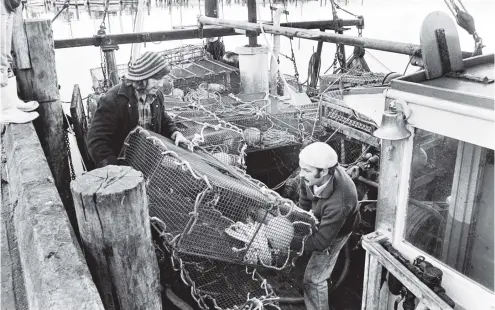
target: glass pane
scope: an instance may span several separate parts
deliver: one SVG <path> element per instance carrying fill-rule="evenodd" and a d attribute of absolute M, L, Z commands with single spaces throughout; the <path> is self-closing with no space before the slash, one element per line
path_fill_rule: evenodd
<path fill-rule="evenodd" d="M 488 149 L 422 130 L 416 129 L 411 169 L 409 198 L 406 219 L 405 239 L 411 244 L 436 258 L 489 289 L 494 291 L 494 171 L 493 150 Z"/>

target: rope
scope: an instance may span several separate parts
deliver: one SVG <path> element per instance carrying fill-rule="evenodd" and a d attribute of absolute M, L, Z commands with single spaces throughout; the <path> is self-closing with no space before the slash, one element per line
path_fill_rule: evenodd
<path fill-rule="evenodd" d="M 341 10 L 345 12 L 354 17 L 358 18 L 361 16 L 352 13 L 342 8 L 336 3 L 335 2 L 335 6 L 336 8 Z M 334 2 L 333 0 L 331 1 Z"/>
<path fill-rule="evenodd" d="M 443 0 L 452 14 L 456 18 L 457 24 L 465 30 L 471 35 L 472 35 L 475 42 L 475 49 L 471 56 L 480 55 L 484 46 L 482 40 L 482 38 L 478 35 L 476 30 L 474 18 L 467 11 L 461 0 L 457 0 L 462 8 L 462 10 L 455 4 L 455 0 L 449 0 L 450 4 L 447 0 Z"/>
<path fill-rule="evenodd" d="M 54 17 L 51 21 L 53 23 L 59 16 L 63 11 L 69 7 L 70 1 L 71 0 L 66 0 L 64 3 L 64 4 L 62 8 Z"/>

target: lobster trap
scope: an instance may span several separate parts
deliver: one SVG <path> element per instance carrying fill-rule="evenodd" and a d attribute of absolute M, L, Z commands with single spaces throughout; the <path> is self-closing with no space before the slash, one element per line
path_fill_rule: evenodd
<path fill-rule="evenodd" d="M 179 254 L 172 252 L 170 256 L 173 269 L 178 276 L 180 282 L 179 287 L 185 286 L 189 288 L 190 295 L 196 304 L 202 309 L 248 309 L 250 305 L 255 306 L 262 305 L 264 309 L 278 309 L 278 300 L 277 296 L 266 278 L 262 277 L 255 269 L 239 265 L 216 261 L 201 257 L 189 255 Z"/>
<path fill-rule="evenodd" d="M 203 147 L 210 148 L 220 147 L 220 151 L 232 154 L 242 153 L 243 144 L 247 147 L 246 152 L 297 144 L 309 136 L 316 136 L 322 133 L 323 129 L 316 120 L 306 115 L 306 111 L 295 109 L 277 98 L 261 93 L 256 94 L 236 95 L 231 94 L 227 96 L 218 95 L 208 96 L 191 101 L 191 106 L 187 108 L 178 107 L 169 112 L 174 118 L 184 135 L 194 140 L 201 141 Z M 269 111 L 273 105 L 277 106 L 277 114 Z M 311 112 L 316 115 L 317 104 Z"/>
<path fill-rule="evenodd" d="M 138 127 L 129 134 L 119 157 L 122 163 L 142 172 L 146 179 L 150 216 L 155 217 L 162 223 L 162 234 L 167 244 L 178 254 L 197 256 L 235 264 L 250 266 L 260 266 L 276 269 L 283 269 L 290 265 L 292 260 L 302 254 L 305 237 L 311 234 L 317 221 L 311 213 L 304 211 L 239 170 L 224 163 L 206 152 L 199 151 L 194 153 L 182 148 L 177 147 L 167 139 Z"/>
<path fill-rule="evenodd" d="M 322 94 L 322 101 L 320 109 L 320 119 L 322 126 L 324 126 L 328 132 L 332 133 L 329 143 L 339 154 L 339 162 L 343 164 L 349 164 L 355 162 L 365 152 L 371 148 L 378 150 L 380 147 L 379 139 L 373 136 L 373 132 L 377 129 L 377 125 L 375 121 L 364 115 L 353 110 L 346 103 L 347 100 L 356 100 L 360 101 L 367 100 L 384 100 L 383 95 L 384 87 L 356 87 L 349 89 L 339 89 L 326 92 Z"/>
<path fill-rule="evenodd" d="M 196 88 L 202 83 L 213 83 L 223 85 L 228 91 L 238 92 L 240 88 L 240 82 L 239 69 L 213 59 L 210 54 L 206 51 L 202 45 L 185 45 L 180 47 L 159 52 L 171 66 L 171 71 L 168 76 L 174 87 L 180 89 L 185 92 Z M 97 93 L 103 93 L 107 86 L 107 77 L 106 68 L 100 67 L 91 69 L 90 70 L 93 86 L 93 90 Z M 121 64 L 117 66 L 118 71 L 117 75 L 121 80 L 127 72 L 128 64 Z M 170 91 L 164 87 L 164 94 L 168 95 Z"/>
<path fill-rule="evenodd" d="M 386 74 L 382 73 L 370 72 L 356 70 L 352 70 L 345 73 L 324 75 L 319 77 L 320 83 L 320 92 L 323 93 L 334 90 L 342 89 L 346 89 L 356 87 L 372 87 L 383 86 L 383 84 Z"/>

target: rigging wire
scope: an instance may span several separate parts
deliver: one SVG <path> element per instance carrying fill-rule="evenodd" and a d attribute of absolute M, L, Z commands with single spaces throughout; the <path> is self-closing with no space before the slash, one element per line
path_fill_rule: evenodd
<path fill-rule="evenodd" d="M 367 50 L 365 52 L 381 65 L 390 72 L 393 71 L 388 67 L 376 57 Z"/>

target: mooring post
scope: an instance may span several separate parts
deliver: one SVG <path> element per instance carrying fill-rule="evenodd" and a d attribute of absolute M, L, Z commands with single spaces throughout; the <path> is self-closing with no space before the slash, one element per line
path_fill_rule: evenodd
<path fill-rule="evenodd" d="M 215 60 L 221 60 L 225 52 L 225 48 L 222 42 L 219 37 L 208 37 L 207 40 L 206 50 L 211 53 Z M 211 17 L 218 18 L 218 0 L 205 0 L 205 15 Z"/>
<path fill-rule="evenodd" d="M 84 174 L 71 183 L 71 187 L 83 246 L 90 270 L 103 302 L 105 309 L 162 309 L 158 265 L 151 239 L 151 232 L 144 178 L 141 173 L 128 166 L 106 166 Z"/>
<path fill-rule="evenodd" d="M 205 15 L 209 17 L 213 17 L 218 18 L 218 0 L 205 0 Z"/>
<path fill-rule="evenodd" d="M 251 23 L 257 23 L 257 7 L 256 0 L 247 0 L 248 16 L 248 22 Z M 255 32 L 247 32 L 247 36 L 249 37 L 249 46 L 252 47 L 256 47 L 258 46 L 257 39 L 257 33 Z"/>
<path fill-rule="evenodd" d="M 12 47 L 14 51 L 14 58 L 15 68 L 20 69 L 31 69 L 31 62 L 29 58 L 29 50 L 27 45 L 27 41 L 26 34 L 24 28 L 24 23 L 23 19 L 22 10 L 17 10 L 14 16 L 13 21 L 13 29 L 16 29 L 12 38 Z"/>
<path fill-rule="evenodd" d="M 73 227 L 77 232 L 77 224 L 69 185 L 71 180 L 69 167 L 67 142 L 64 127 L 64 113 L 59 96 L 59 89 L 56 70 L 53 34 L 50 19 L 31 19 L 18 24 L 13 32 L 15 39 L 14 49 L 17 60 L 25 59 L 25 67 L 17 68 L 16 74 L 20 92 L 19 97 L 23 100 L 37 100 L 41 106 L 37 110 L 40 116 L 33 122 L 55 181 L 56 186 Z M 30 60 L 29 68 L 25 68 Z M 25 58 L 27 54 L 29 59 Z"/>

